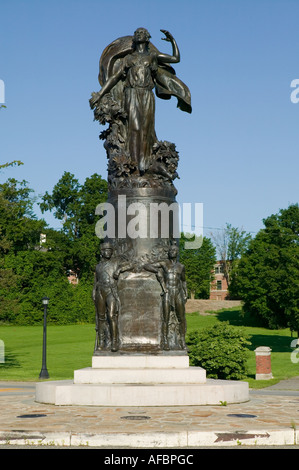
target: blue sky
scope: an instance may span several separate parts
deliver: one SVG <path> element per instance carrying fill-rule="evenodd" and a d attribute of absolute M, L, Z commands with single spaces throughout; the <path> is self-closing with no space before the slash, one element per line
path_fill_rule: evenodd
<path fill-rule="evenodd" d="M 156 130 L 158 138 L 175 143 L 180 155 L 178 190 L 178 203 L 203 203 L 205 236 L 228 223 L 254 233 L 263 227 L 262 219 L 298 201 L 299 105 L 291 102 L 291 81 L 299 77 L 299 32 L 298 28 L 299 0 L 137 0 L 114 0 L 110 2 L 99 0 L 0 0 L 0 78 L 5 84 L 5 109 L 0 110 L 0 162 L 21 160 L 25 165 L 3 171 L 0 175 L 1 183 L 9 177 L 27 180 L 38 196 L 51 190 L 65 171 L 73 173 L 81 182 L 95 172 L 107 178 L 107 163 L 104 148 L 98 136 L 102 128 L 93 119 L 88 100 L 92 91 L 98 91 L 98 62 L 103 49 L 116 38 L 133 33 L 141 25 L 150 31 L 153 43 L 163 52 L 171 52 L 170 44 L 161 40 L 161 29 L 169 30 L 176 38 L 181 54 L 181 62 L 175 66 L 177 75 L 190 87 L 193 111 L 191 115 L 176 109 L 176 99 L 156 101 Z M 60 222 L 45 215 L 51 226 L 61 228 Z"/>

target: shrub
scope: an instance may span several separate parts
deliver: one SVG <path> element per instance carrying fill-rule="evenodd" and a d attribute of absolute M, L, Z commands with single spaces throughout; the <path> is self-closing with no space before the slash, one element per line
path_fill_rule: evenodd
<path fill-rule="evenodd" d="M 205 369 L 208 378 L 234 380 L 240 380 L 246 378 L 246 369 L 248 354 L 248 350 L 247 346 L 251 344 L 248 335 L 244 332 L 242 328 L 232 326 L 225 322 L 211 327 L 193 331 L 187 335 L 186 340 L 189 352 L 190 364 L 194 366 L 199 366 Z"/>

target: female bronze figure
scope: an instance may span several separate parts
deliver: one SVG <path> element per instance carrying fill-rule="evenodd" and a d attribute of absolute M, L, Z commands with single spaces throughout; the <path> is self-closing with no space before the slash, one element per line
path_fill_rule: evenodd
<path fill-rule="evenodd" d="M 112 123 L 116 121 L 115 114 L 113 119 L 112 115 L 117 106 L 122 119 L 118 119 L 118 125 L 112 130 L 114 134 L 114 141 L 123 146 L 131 165 L 136 167 L 141 175 L 147 170 L 153 162 L 153 147 L 157 142 L 155 130 L 155 100 L 153 90 L 154 88 L 158 97 L 168 99 L 173 95 L 178 98 L 178 107 L 187 112 L 191 112 L 191 99 L 189 90 L 175 75 L 174 70 L 168 65 L 180 62 L 180 53 L 176 42 L 172 35 L 166 30 L 161 30 L 165 35 L 164 40 L 171 42 L 172 46 L 172 55 L 161 53 L 150 43 L 150 33 L 144 28 L 138 28 L 135 32 L 133 37 L 128 36 L 115 41 L 105 49 L 100 60 L 100 67 L 99 80 L 103 88 L 97 93 L 93 93 L 90 104 L 95 111 L 96 118 L 105 114 L 106 122 Z"/>

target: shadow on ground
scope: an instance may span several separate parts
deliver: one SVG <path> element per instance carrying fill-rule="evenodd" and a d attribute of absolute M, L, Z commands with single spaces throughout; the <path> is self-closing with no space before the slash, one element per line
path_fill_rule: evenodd
<path fill-rule="evenodd" d="M 263 334 L 252 334 L 250 339 L 251 343 L 250 350 L 253 350 L 260 346 L 267 346 L 271 348 L 272 352 L 291 352 L 292 350 L 290 345 L 292 340 L 292 336 L 280 335 L 275 329 L 275 334 L 271 334 L 267 335 Z M 244 315 L 241 310 L 235 309 L 229 309 L 216 313 L 217 317 L 220 321 L 227 322 L 231 325 L 243 327 L 248 327 L 265 328 L 265 325 L 257 319 L 247 314 Z"/>
<path fill-rule="evenodd" d="M 0 370 L 12 368 L 12 367 L 16 368 L 20 368 L 21 366 L 21 365 L 17 358 L 17 355 L 9 351 L 5 351 L 5 362 L 0 364 Z"/>

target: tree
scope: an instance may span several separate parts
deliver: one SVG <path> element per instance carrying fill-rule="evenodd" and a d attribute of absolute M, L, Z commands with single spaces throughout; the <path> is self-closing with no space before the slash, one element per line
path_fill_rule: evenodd
<path fill-rule="evenodd" d="M 67 176 L 59 188 L 61 198 L 54 201 L 57 205 L 58 217 L 63 217 L 65 213 L 70 222 L 63 231 L 49 228 L 44 220 L 39 220 L 34 213 L 33 206 L 35 201 L 34 192 L 24 180 L 20 182 L 11 177 L 0 186 L 0 321 L 19 324 L 30 324 L 41 323 L 43 318 L 41 300 L 46 295 L 51 298 L 48 318 L 49 322 L 62 324 L 94 320 L 94 308 L 92 297 L 93 273 L 97 260 L 99 240 L 94 233 L 95 219 L 94 209 L 106 194 L 107 183 L 98 175 L 92 175 L 83 186 Z M 79 267 L 82 281 L 78 286 L 71 285 L 67 278 L 67 271 Z M 67 192 L 71 185 L 77 190 Z M 41 234 L 46 236 L 41 244 Z M 2 165 L 2 169 L 14 163 Z M 58 190 L 54 196 L 60 195 Z M 76 223 L 76 230 L 72 229 Z M 62 192 L 65 184 L 66 190 Z"/>
<path fill-rule="evenodd" d="M 39 204 L 42 214 L 46 211 L 54 211 L 54 216 L 58 219 L 63 221 L 63 229 L 70 239 L 74 239 L 82 237 L 84 233 L 94 227 L 96 219 L 95 214 L 95 209 L 98 204 L 107 200 L 107 183 L 100 175 L 94 174 L 86 179 L 82 186 L 74 175 L 68 172 L 65 172 L 53 189 L 52 194 L 46 192 Z"/>
<path fill-rule="evenodd" d="M 23 264 L 19 262 L 19 270 L 15 270 L 17 258 L 20 261 L 20 253 L 33 251 L 39 245 L 40 235 L 44 230 L 46 225 L 45 221 L 41 220 L 37 220 L 33 213 L 33 206 L 34 200 L 32 197 L 33 190 L 29 188 L 27 182 L 23 181 L 20 182 L 13 178 L 9 178 L 6 182 L 0 185 L 0 296 L 1 300 L 0 307 L 0 321 L 10 321 L 16 318 L 20 312 L 21 299 L 24 293 L 22 289 L 22 279 L 24 278 L 26 270 Z"/>
<path fill-rule="evenodd" d="M 8 163 L 2 164 L 0 166 L 0 172 L 3 169 L 17 165 L 17 166 L 24 165 L 22 164 L 24 163 L 19 160 L 15 160 L 13 161 Z"/>
<path fill-rule="evenodd" d="M 209 298 L 210 293 L 211 273 L 214 265 L 216 261 L 215 248 L 209 238 L 203 237 L 202 247 L 195 249 L 184 249 L 184 235 L 182 234 L 180 242 L 180 262 L 185 265 L 186 277 L 188 291 L 190 294 L 191 298 Z"/>
<path fill-rule="evenodd" d="M 47 193 L 42 197 L 42 201 L 39 205 L 42 212 L 43 213 L 47 211 L 54 211 L 55 218 L 63 221 L 63 231 L 68 234 L 69 237 L 73 239 L 79 235 L 78 222 L 78 209 L 80 205 L 79 196 L 81 186 L 80 186 L 79 182 L 74 176 L 74 175 L 68 172 L 65 172 L 53 189 L 52 194 Z"/>
<path fill-rule="evenodd" d="M 20 182 L 13 178 L 9 178 L 6 182 L 0 185 L 0 253 L 6 253 L 11 249 L 15 252 L 19 250 L 31 248 L 39 243 L 40 236 L 46 225 L 45 220 L 38 220 L 34 214 L 33 209 L 34 200 L 32 197 L 33 190 L 28 188 L 28 184 L 25 180 Z"/>
<path fill-rule="evenodd" d="M 17 287 L 18 283 L 18 277 L 14 271 L 10 268 L 6 267 L 3 262 L 3 258 L 1 258 L 0 263 L 0 296 L 1 300 L 0 307 L 0 322 L 7 322 L 11 320 L 16 318 L 19 312 L 19 300 L 17 295 L 18 293 Z"/>
<path fill-rule="evenodd" d="M 74 175 L 68 172 L 64 173 L 56 185 L 50 195 L 47 191 L 39 204 L 42 212 L 53 211 L 56 218 L 63 221 L 63 231 L 69 241 L 69 256 L 68 269 L 75 270 L 81 278 L 85 276 L 89 277 L 93 276 L 94 268 L 97 262 L 99 255 L 99 249 L 100 241 L 95 234 L 96 217 L 95 212 L 97 205 L 107 200 L 107 194 L 108 188 L 107 183 L 99 174 L 94 174 L 86 179 L 82 186 Z"/>
<path fill-rule="evenodd" d="M 233 286 L 234 294 L 239 296 L 244 301 L 243 312 L 252 314 L 263 320 L 264 324 L 271 328 L 289 327 L 293 330 L 299 330 L 299 209 L 298 204 L 293 204 L 286 209 L 280 210 L 279 214 L 274 214 L 263 220 L 265 228 L 259 231 L 255 238 L 251 240 L 248 249 L 242 256 L 237 268 Z"/>
<path fill-rule="evenodd" d="M 216 247 L 218 259 L 222 262 L 223 269 L 223 273 L 227 282 L 228 287 L 229 286 L 235 269 L 238 261 L 248 246 L 248 244 L 251 239 L 251 235 L 247 233 L 242 229 L 232 227 L 232 225 L 227 223 L 225 228 L 218 233 L 211 234 L 211 237 Z"/>

